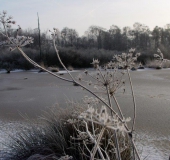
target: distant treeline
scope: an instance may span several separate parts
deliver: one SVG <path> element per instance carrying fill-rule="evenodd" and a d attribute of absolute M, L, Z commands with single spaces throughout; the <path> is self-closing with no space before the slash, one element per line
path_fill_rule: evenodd
<path fill-rule="evenodd" d="M 129 48 L 136 48 L 137 52 L 138 51 L 144 54 L 140 59 L 144 64 L 148 58 L 152 59 L 153 52 L 154 54 L 159 47 L 164 54 L 166 58 L 170 58 L 170 25 L 166 25 L 166 27 L 162 28 L 157 26 L 151 31 L 148 26 L 138 23 L 134 23 L 133 28 L 125 27 L 122 29 L 115 25 L 112 25 L 109 30 L 107 30 L 101 27 L 96 26 L 92 26 L 85 32 L 84 36 L 80 37 L 78 33 L 75 29 L 71 29 L 66 27 L 62 29 L 56 39 L 57 44 L 60 48 L 61 55 L 64 60 L 69 62 L 66 63 L 78 67 L 87 67 L 89 63 L 89 59 L 95 58 L 99 58 L 101 61 L 105 62 L 105 60 L 109 58 L 108 54 L 113 55 L 114 53 L 127 52 Z M 29 52 L 36 52 L 36 57 L 34 54 L 34 58 L 38 61 L 44 60 L 47 65 L 58 65 L 57 60 L 54 60 L 55 54 L 50 37 L 50 32 L 41 32 L 41 39 L 40 39 L 42 59 L 40 60 L 39 52 L 40 48 L 39 43 L 39 33 L 37 29 L 31 30 L 33 29 L 21 30 L 20 35 L 30 36 L 34 38 L 34 43 L 27 47 L 26 51 L 29 46 Z M 2 64 L 7 62 L 8 57 L 5 53 L 9 52 L 2 47 L 0 47 L 3 54 L 0 54 L 0 67 L 2 68 Z M 11 29 L 9 31 L 12 36 L 16 31 Z M 5 39 L 0 34 L 0 41 Z M 74 62 L 70 62 L 71 58 Z"/>

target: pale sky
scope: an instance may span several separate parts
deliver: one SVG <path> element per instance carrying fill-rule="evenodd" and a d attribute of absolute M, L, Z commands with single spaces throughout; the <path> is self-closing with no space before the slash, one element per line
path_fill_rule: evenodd
<path fill-rule="evenodd" d="M 37 12 L 39 13 L 40 23 L 41 30 L 44 31 L 48 29 L 52 29 L 54 27 L 60 30 L 65 27 L 73 28 L 77 30 L 80 36 L 92 25 L 94 25 L 109 29 L 111 25 L 116 25 L 121 28 L 128 26 L 132 27 L 135 22 L 138 22 L 147 25 L 152 30 L 156 25 L 162 27 L 170 23 L 170 0 L 0 0 L 0 13 L 4 10 L 8 11 L 8 15 L 12 15 L 17 22 L 23 29 L 30 28 L 37 28 Z"/>

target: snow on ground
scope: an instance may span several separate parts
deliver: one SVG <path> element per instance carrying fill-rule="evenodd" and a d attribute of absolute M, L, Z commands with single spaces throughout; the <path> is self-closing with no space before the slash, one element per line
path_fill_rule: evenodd
<path fill-rule="evenodd" d="M 17 70 L 12 70 L 11 73 L 22 72 L 28 72 L 39 73 L 39 70 L 35 69 L 30 70 L 26 71 L 21 69 L 15 69 Z M 68 72 L 64 70 L 60 70 L 62 71 L 56 72 L 53 73 L 62 74 L 63 73 L 64 74 Z M 1 70 L 0 71 L 0 75 L 2 73 L 6 73 L 6 71 L 7 70 L 3 69 Z M 81 70 L 74 70 L 72 71 L 68 71 L 71 72 L 78 72 Z M 45 74 L 48 72 L 40 72 L 42 75 L 42 73 Z"/>
<path fill-rule="evenodd" d="M 148 133 L 141 132 L 137 134 L 135 142 L 136 145 L 140 154 L 141 159 L 144 160 L 169 160 L 170 154 L 168 147 L 166 147 L 166 145 L 161 142 L 165 141 L 169 141 L 170 143 L 170 137 L 157 137 L 152 135 L 148 135 L 150 134 Z"/>
<path fill-rule="evenodd" d="M 159 141 L 159 139 L 155 139 L 155 137 L 151 137 L 147 135 L 144 133 L 139 133 L 136 138 L 136 142 L 135 142 L 139 151 L 140 155 L 142 160 L 168 160 L 169 156 L 168 150 L 162 150 L 156 146 L 155 145 L 154 140 Z M 24 130 L 24 128 L 28 128 L 29 126 L 29 124 L 22 122 L 24 123 L 18 122 L 8 122 L 0 121 L 0 151 L 6 147 L 2 144 L 5 142 L 8 142 L 9 140 L 9 136 L 15 136 L 20 130 Z M 162 138 L 164 137 L 160 137 L 160 139 Z M 170 142 L 170 139 L 169 140 Z"/>
<path fill-rule="evenodd" d="M 33 69 L 26 71 L 27 70 L 18 69 L 14 69 L 16 70 L 12 70 L 11 73 L 22 72 L 28 72 L 39 73 L 39 70 L 37 69 Z M 138 69 L 134 71 L 142 71 L 153 70 L 157 70 L 153 68 L 146 68 L 144 69 Z M 64 74 L 68 72 L 64 70 L 60 70 L 59 72 L 56 72 L 54 73 L 61 74 L 63 73 Z M 1 69 L 0 71 L 0 75 L 2 73 L 6 73 L 6 70 L 5 69 Z M 74 70 L 72 71 L 68 71 L 72 73 L 73 72 L 78 72 L 82 70 Z M 170 68 L 164 68 L 161 70 L 170 70 Z M 91 68 L 88 68 L 89 71 L 90 69 L 90 71 L 95 69 Z M 48 72 L 40 72 L 42 75 L 42 73 L 45 74 Z"/>

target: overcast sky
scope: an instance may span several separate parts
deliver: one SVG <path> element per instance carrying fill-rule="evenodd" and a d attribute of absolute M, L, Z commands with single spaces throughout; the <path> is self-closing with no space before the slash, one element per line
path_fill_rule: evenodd
<path fill-rule="evenodd" d="M 0 0 L 0 12 L 6 10 L 10 16 L 11 14 L 17 22 L 23 29 L 30 28 L 37 28 L 37 11 L 39 14 L 41 31 L 55 27 L 60 30 L 65 27 L 76 29 L 78 31 L 79 35 L 83 35 L 89 26 L 94 25 L 100 26 L 104 28 L 109 29 L 111 25 L 116 25 L 121 28 L 128 26 L 132 27 L 135 22 L 139 22 L 148 26 L 151 30 L 157 25 L 163 28 L 165 25 L 170 23 L 170 0 Z"/>

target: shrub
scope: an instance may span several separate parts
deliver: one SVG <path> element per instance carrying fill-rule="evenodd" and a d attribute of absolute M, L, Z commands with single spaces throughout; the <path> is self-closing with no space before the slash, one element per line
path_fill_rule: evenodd
<path fill-rule="evenodd" d="M 34 66 L 29 63 L 24 57 L 19 54 L 16 50 L 12 52 L 6 49 L 4 50 L 2 50 L 0 56 L 0 69 L 8 68 L 10 67 L 12 69 L 23 69 L 28 70 L 34 68 Z M 33 49 L 28 48 L 24 48 L 24 51 L 27 52 L 29 57 L 35 61 L 39 61 L 39 55 L 38 51 L 37 51 Z"/>
<path fill-rule="evenodd" d="M 96 49 L 76 49 L 72 47 L 73 48 L 65 48 L 59 47 L 60 52 L 63 63 L 73 67 L 80 68 L 91 67 L 90 63 L 89 62 L 94 58 L 99 59 L 101 64 L 105 64 L 106 63 L 111 59 L 112 59 L 113 55 L 117 54 L 119 52 L 113 51 L 109 51 L 101 49 L 100 50 Z M 7 49 L 3 49 L 0 55 L 0 68 L 2 69 L 9 68 L 6 66 L 10 66 L 11 69 L 26 69 L 26 70 L 34 68 L 28 61 L 26 61 L 24 57 L 16 51 L 13 51 L 12 53 L 8 50 Z M 54 50 L 55 49 L 49 48 L 49 50 L 47 51 L 42 51 L 42 62 L 43 60 L 45 66 L 57 66 L 62 67 L 58 60 L 57 56 Z M 39 50 L 28 48 L 24 48 L 24 52 L 28 53 L 27 55 L 32 59 L 37 62 L 40 63 L 40 59 Z"/>
<path fill-rule="evenodd" d="M 154 54 L 154 56 L 155 60 L 151 61 L 148 62 L 147 65 L 149 68 L 157 68 L 155 69 L 169 68 L 170 66 L 170 60 L 164 58 L 164 56 L 160 49 L 157 50 L 158 54 Z"/>

